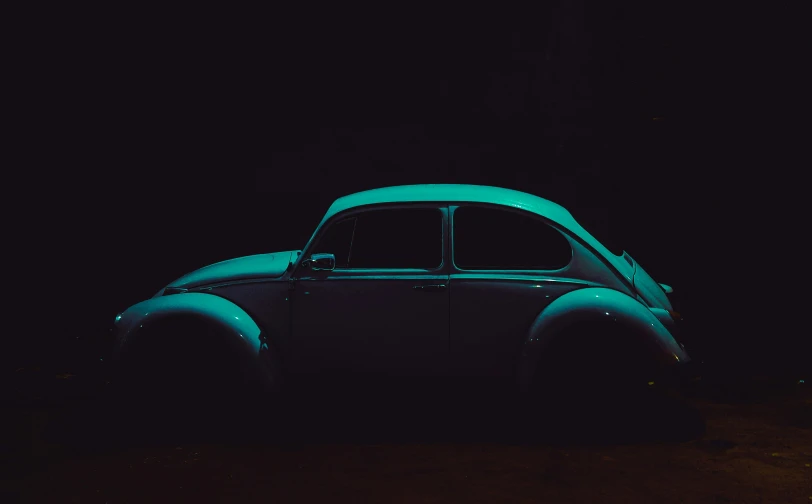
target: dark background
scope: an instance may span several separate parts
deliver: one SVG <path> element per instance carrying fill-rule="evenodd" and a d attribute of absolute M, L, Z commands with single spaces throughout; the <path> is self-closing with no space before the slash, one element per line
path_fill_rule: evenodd
<path fill-rule="evenodd" d="M 34 190 L 14 230 L 31 249 L 15 273 L 33 271 L 42 275 L 23 275 L 24 306 L 34 314 L 8 333 L 10 368 L 32 366 L 77 373 L 93 359 L 86 346 L 102 338 L 116 313 L 154 293 L 174 278 L 206 264 L 241 255 L 302 248 L 332 200 L 350 192 L 394 184 L 447 182 L 497 185 L 533 193 L 562 204 L 611 247 L 628 250 L 657 280 L 675 287 L 674 300 L 693 328 L 696 352 L 730 375 L 803 372 L 809 364 L 809 332 L 793 330 L 795 313 L 780 282 L 801 274 L 786 265 L 797 249 L 776 240 L 788 225 L 772 211 L 794 201 L 770 189 L 777 178 L 790 187 L 775 141 L 783 122 L 774 120 L 793 81 L 766 78 L 784 61 L 754 41 L 756 30 L 740 40 L 729 31 L 737 16 L 717 17 L 682 6 L 564 0 L 526 11 L 420 11 L 284 13 L 280 12 L 91 12 L 83 24 L 60 26 L 59 36 L 26 39 L 22 45 L 35 51 L 21 77 L 32 96 L 21 127 L 32 132 L 24 176 Z"/>

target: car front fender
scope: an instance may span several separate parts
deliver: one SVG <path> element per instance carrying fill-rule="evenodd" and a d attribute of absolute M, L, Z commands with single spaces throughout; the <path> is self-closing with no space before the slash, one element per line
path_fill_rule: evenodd
<path fill-rule="evenodd" d="M 611 289 L 596 287 L 579 289 L 568 293 L 555 300 L 538 315 L 531 326 L 523 346 L 518 369 L 518 378 L 520 387 L 528 387 L 533 379 L 544 351 L 553 341 L 567 330 L 579 324 L 608 322 L 615 323 L 625 331 L 658 351 L 656 356 L 663 366 L 689 362 L 690 358 L 664 325 L 649 309 L 637 300 L 624 293 Z"/>
<path fill-rule="evenodd" d="M 267 364 L 269 351 L 265 335 L 255 321 L 241 308 L 225 298 L 205 293 L 184 293 L 165 296 L 155 297 L 136 304 L 121 313 L 114 327 L 114 349 L 112 357 L 114 362 L 126 352 L 130 341 L 135 339 L 142 328 L 154 325 L 169 317 L 187 316 L 204 321 L 223 334 L 243 360 L 248 364 L 247 375 L 254 371 L 258 372 L 262 381 L 274 381 L 274 370 Z"/>

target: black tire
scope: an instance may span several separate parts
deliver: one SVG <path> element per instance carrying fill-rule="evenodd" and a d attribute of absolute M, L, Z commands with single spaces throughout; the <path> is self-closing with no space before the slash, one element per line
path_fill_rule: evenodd
<path fill-rule="evenodd" d="M 532 385 L 535 418 L 540 417 L 564 438 L 591 441 L 626 435 L 639 429 L 656 399 L 657 392 L 648 384 L 656 378 L 657 366 L 652 350 L 619 327 L 600 324 L 575 327 L 560 335 L 545 351 Z"/>
<path fill-rule="evenodd" d="M 246 423 L 241 427 L 253 405 L 260 400 L 243 378 L 241 357 L 230 347 L 224 335 L 202 321 L 184 318 L 163 321 L 140 330 L 124 352 L 114 375 L 113 404 L 123 430 L 123 443 L 166 443 L 222 440 L 238 433 L 245 433 Z"/>

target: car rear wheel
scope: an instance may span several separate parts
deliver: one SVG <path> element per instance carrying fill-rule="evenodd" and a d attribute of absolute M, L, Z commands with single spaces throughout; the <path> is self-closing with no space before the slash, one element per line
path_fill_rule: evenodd
<path fill-rule="evenodd" d="M 651 427 L 652 415 L 662 409 L 662 397 L 656 388 L 657 362 L 652 351 L 644 344 L 620 328 L 609 325 L 585 325 L 568 331 L 555 340 L 545 351 L 533 384 L 533 399 L 536 413 L 564 435 L 583 440 L 634 436 Z"/>

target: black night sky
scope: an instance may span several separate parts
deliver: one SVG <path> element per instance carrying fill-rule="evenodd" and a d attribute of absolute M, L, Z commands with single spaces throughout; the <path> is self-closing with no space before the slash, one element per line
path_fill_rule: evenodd
<path fill-rule="evenodd" d="M 54 332 L 46 337 L 22 342 L 15 365 L 38 363 L 64 369 L 83 357 L 81 343 L 102 336 L 115 313 L 149 296 L 176 277 L 206 264 L 236 256 L 302 247 L 331 201 L 357 190 L 396 184 L 451 182 L 497 185 L 534 193 L 563 205 L 612 248 L 628 250 L 657 280 L 674 286 L 676 304 L 693 325 L 697 344 L 707 356 L 745 373 L 804 366 L 807 343 L 782 328 L 790 323 L 770 315 L 775 300 L 742 276 L 753 274 L 753 259 L 765 248 L 763 236 L 753 241 L 748 193 L 760 185 L 743 168 L 757 162 L 741 116 L 760 114 L 754 104 L 733 115 L 755 84 L 735 84 L 730 70 L 742 59 L 688 11 L 569 0 L 531 11 L 387 14 L 321 12 L 320 17 L 271 12 L 248 16 L 252 22 L 192 14 L 151 16 L 142 23 L 127 15 L 70 36 L 71 44 L 49 44 L 35 89 L 43 99 L 30 116 L 54 136 L 44 146 L 51 170 L 35 170 L 50 217 L 33 240 L 59 288 L 46 288 Z"/>

